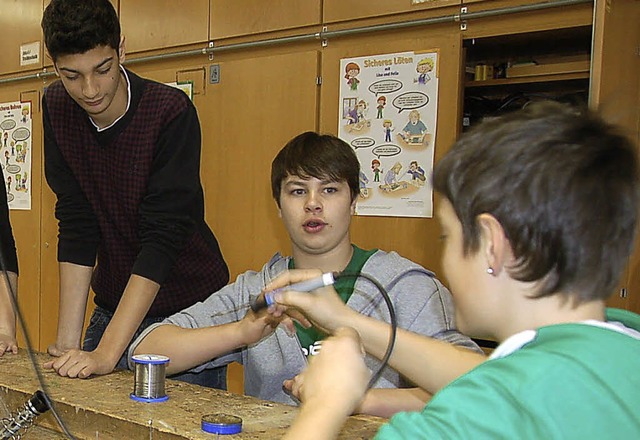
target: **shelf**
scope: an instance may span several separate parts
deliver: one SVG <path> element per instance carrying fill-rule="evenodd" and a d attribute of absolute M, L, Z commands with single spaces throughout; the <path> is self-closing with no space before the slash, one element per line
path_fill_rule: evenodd
<path fill-rule="evenodd" d="M 479 81 L 468 81 L 464 84 L 466 88 L 484 87 L 495 86 L 500 86 L 516 84 L 524 84 L 546 82 L 567 81 L 584 79 L 589 80 L 589 71 L 577 72 L 568 73 L 550 74 L 531 76 L 511 78 L 492 79 Z"/>

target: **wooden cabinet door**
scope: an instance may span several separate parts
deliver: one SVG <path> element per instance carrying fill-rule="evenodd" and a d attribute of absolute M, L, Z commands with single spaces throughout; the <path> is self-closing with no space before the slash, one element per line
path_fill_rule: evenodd
<path fill-rule="evenodd" d="M 591 107 L 597 109 L 610 121 L 621 126 L 630 138 L 640 146 L 640 28 L 637 24 L 640 20 L 640 2 L 636 0 L 597 0 L 595 4 L 594 41 L 592 60 L 592 78 L 590 98 Z M 640 314 L 640 240 L 636 240 L 635 250 L 631 257 L 622 279 L 620 289 L 610 300 L 609 305 L 634 311 Z"/>

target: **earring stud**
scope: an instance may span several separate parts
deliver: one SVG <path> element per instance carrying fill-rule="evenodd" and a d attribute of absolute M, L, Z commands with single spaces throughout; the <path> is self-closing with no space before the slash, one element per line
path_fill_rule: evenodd
<path fill-rule="evenodd" d="M 487 273 L 491 275 L 495 275 L 493 274 L 495 273 L 493 268 L 492 267 L 488 267 L 486 270 Z"/>

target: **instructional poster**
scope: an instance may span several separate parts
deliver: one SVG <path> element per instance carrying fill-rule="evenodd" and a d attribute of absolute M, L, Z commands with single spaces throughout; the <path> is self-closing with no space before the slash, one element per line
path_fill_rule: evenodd
<path fill-rule="evenodd" d="M 30 102 L 14 102 L 10 103 L 0 103 L 0 160 L 5 180 L 4 185 L 7 196 L 8 204 L 10 209 L 25 210 L 31 210 L 31 160 L 32 138 L 32 115 Z"/>
<path fill-rule="evenodd" d="M 356 207 L 357 215 L 381 216 L 432 217 L 433 195 L 430 178 L 433 167 L 437 117 L 438 85 L 438 51 L 406 52 L 345 59 L 341 60 L 339 136 L 354 148 L 361 164 L 360 193 Z"/>

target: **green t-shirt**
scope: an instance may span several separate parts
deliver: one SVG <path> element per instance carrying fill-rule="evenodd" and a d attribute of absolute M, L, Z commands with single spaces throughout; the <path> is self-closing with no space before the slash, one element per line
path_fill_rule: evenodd
<path fill-rule="evenodd" d="M 489 360 L 457 379 L 437 393 L 421 412 L 400 412 L 379 430 L 375 440 L 426 439 L 542 439 L 575 440 L 626 439 L 637 438 L 640 431 L 640 341 L 639 337 L 596 326 L 576 323 L 567 323 L 538 328 L 532 341 L 504 357 Z M 607 320 L 621 322 L 629 328 L 640 331 L 640 316 L 627 311 L 607 309 Z"/>
<path fill-rule="evenodd" d="M 339 277 L 334 284 L 335 289 L 345 304 L 348 301 L 353 292 L 357 276 L 361 272 L 362 268 L 367 261 L 378 249 L 375 249 L 367 251 L 363 250 L 356 246 L 352 245 L 354 251 L 351 259 L 347 266 L 342 272 L 354 276 Z M 295 324 L 298 338 L 306 356 L 317 354 L 318 347 L 317 342 L 325 339 L 327 335 L 315 327 L 305 328 L 296 322 Z M 293 258 L 289 261 L 289 269 L 295 269 Z"/>

